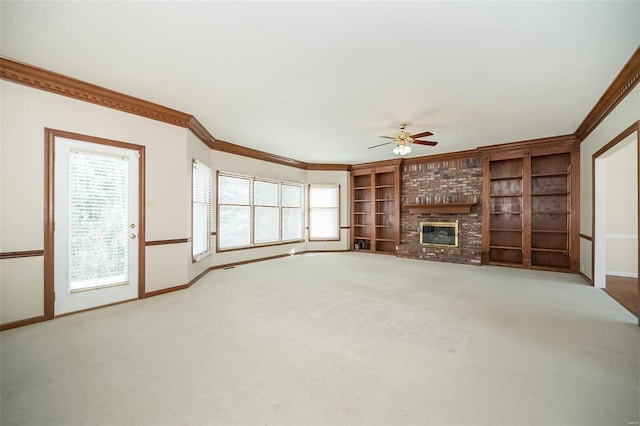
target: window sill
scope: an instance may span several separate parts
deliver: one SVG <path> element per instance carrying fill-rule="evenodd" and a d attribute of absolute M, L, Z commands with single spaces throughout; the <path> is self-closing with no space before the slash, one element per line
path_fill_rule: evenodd
<path fill-rule="evenodd" d="M 282 242 L 275 243 L 261 244 L 232 248 L 224 248 L 226 249 L 217 248 L 216 251 L 217 253 L 230 252 L 234 251 L 254 249 L 268 247 L 281 246 L 291 244 L 295 244 L 304 243 L 305 241 L 303 238 L 298 240 L 294 240 Z"/>

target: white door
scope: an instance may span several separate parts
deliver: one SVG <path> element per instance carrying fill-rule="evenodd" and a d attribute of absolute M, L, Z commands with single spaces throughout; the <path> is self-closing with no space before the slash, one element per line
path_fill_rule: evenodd
<path fill-rule="evenodd" d="M 138 298 L 138 151 L 120 147 L 56 137 L 55 144 L 54 177 L 54 265 L 55 315 L 62 314 Z"/>

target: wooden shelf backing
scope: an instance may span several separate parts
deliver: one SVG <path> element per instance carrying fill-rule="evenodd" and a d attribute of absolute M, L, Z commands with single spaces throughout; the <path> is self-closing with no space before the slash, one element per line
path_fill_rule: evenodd
<path fill-rule="evenodd" d="M 470 213 L 471 209 L 476 203 L 444 203 L 440 204 L 409 204 L 405 205 L 409 210 L 410 213 L 424 214 L 427 213 Z"/>

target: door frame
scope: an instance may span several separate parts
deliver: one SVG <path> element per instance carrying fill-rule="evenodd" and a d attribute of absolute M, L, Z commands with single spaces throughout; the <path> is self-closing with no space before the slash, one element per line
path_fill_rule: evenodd
<path fill-rule="evenodd" d="M 596 176 L 596 165 L 603 161 L 600 157 L 635 132 L 638 140 L 638 144 L 636 167 L 640 176 L 640 120 L 632 124 L 592 155 L 592 234 L 591 257 L 591 270 L 592 284 L 597 287 L 595 272 L 599 272 L 596 268 L 596 262 L 602 262 L 601 259 L 596 258 L 596 243 L 605 248 L 604 255 L 606 255 L 606 241 L 602 242 L 602 238 L 596 238 L 596 232 L 601 233 L 600 224 L 602 217 L 597 218 L 597 213 L 599 209 L 596 208 L 597 203 L 602 202 L 598 198 L 598 181 L 600 177 Z M 638 209 L 638 224 L 640 227 L 640 186 L 639 184 L 637 197 Z M 638 241 L 638 259 L 640 265 L 640 238 Z M 640 280 L 638 286 L 639 298 L 638 302 L 640 303 Z M 598 254 L 602 257 L 602 250 L 598 250 Z M 640 326 L 640 317 L 637 324 Z M 601 199 L 603 194 L 600 194 Z"/>
<path fill-rule="evenodd" d="M 44 201 L 44 320 L 55 318 L 54 251 L 54 226 L 55 222 L 54 211 L 54 179 L 55 141 L 57 137 L 129 149 L 138 152 L 138 196 L 139 200 L 138 207 L 138 299 L 145 298 L 145 180 L 145 146 L 60 130 L 45 128 L 45 157 L 44 178 L 45 182 Z"/>

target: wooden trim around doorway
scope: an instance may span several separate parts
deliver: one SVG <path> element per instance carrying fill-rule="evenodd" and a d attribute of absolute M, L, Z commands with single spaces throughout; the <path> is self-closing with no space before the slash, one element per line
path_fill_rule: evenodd
<path fill-rule="evenodd" d="M 138 151 L 139 186 L 138 193 L 139 200 L 138 217 L 138 298 L 144 298 L 145 278 L 145 158 L 145 147 L 129 143 L 53 129 L 45 128 L 44 148 L 45 154 L 45 164 L 44 177 L 45 181 L 44 202 L 44 309 L 43 320 L 49 320 L 55 317 L 54 254 L 54 177 L 55 141 L 57 137 L 118 147 Z"/>

